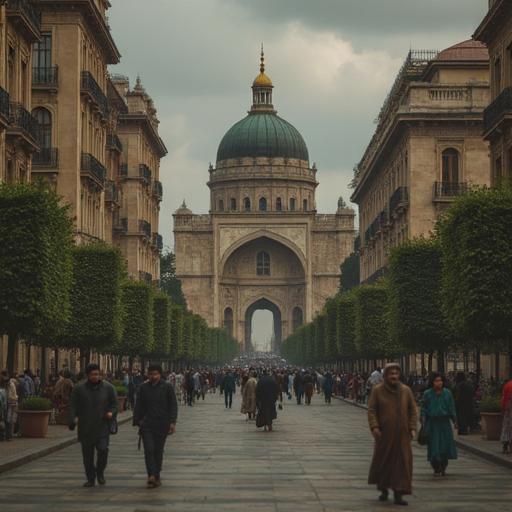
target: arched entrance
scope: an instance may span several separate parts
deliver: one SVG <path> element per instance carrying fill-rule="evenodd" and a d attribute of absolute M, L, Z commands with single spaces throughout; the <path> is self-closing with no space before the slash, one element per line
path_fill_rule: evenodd
<path fill-rule="evenodd" d="M 282 339 L 282 316 L 279 307 L 268 299 L 263 298 L 258 300 L 248 307 L 245 314 L 245 340 L 244 347 L 246 351 L 253 351 L 252 340 L 252 320 L 254 313 L 258 310 L 269 310 L 273 315 L 273 323 L 274 327 L 272 352 L 277 352 L 279 351 Z"/>

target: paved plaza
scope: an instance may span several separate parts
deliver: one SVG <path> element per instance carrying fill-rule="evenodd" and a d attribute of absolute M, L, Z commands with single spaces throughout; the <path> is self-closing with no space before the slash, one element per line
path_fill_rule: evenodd
<path fill-rule="evenodd" d="M 388 511 L 402 508 L 376 502 L 377 492 L 365 483 L 373 445 L 366 424 L 366 411 L 338 401 L 327 407 L 317 396 L 311 407 L 299 406 L 287 401 L 272 434 L 258 431 L 239 414 L 239 401 L 235 402 L 233 409 L 226 411 L 218 395 L 211 395 L 192 408 L 181 407 L 177 434 L 167 443 L 167 458 L 162 477 L 163 487 L 153 490 L 146 490 L 143 453 L 137 451 L 136 429 L 123 424 L 118 435 L 111 438 L 110 464 L 106 472 L 107 486 L 85 489 L 81 487 L 84 480 L 79 445 L 72 446 L 0 475 L 0 510 L 8 512 L 92 511 L 111 512 L 224 511 L 309 511 Z M 434 479 L 425 459 L 425 449 L 415 446 L 414 495 L 410 497 L 410 511 L 509 511 L 512 501 L 511 471 L 463 453 L 450 467 L 447 479 Z"/>

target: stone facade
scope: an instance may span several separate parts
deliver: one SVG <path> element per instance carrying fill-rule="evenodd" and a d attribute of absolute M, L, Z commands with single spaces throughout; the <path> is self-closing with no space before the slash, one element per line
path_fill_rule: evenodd
<path fill-rule="evenodd" d="M 204 317 L 211 326 L 224 326 L 249 350 L 251 341 L 251 318 L 255 309 L 269 309 L 274 315 L 274 350 L 278 350 L 280 341 L 288 336 L 300 324 L 311 321 L 315 314 L 321 310 L 327 298 L 336 294 L 339 286 L 340 263 L 351 253 L 354 237 L 354 211 L 341 205 L 336 214 L 322 215 L 316 214 L 315 191 L 318 184 L 316 165 L 310 166 L 302 139 L 297 150 L 297 140 L 289 146 L 284 141 L 298 136 L 293 127 L 280 118 L 258 119 L 258 116 L 274 116 L 271 79 L 260 74 L 253 84 L 253 109 L 244 123 L 255 125 L 260 122 L 274 123 L 284 132 L 282 139 L 270 140 L 262 130 L 255 134 L 252 126 L 244 127 L 244 136 L 239 139 L 228 132 L 220 146 L 216 167 L 210 166 L 208 183 L 211 193 L 210 214 L 195 215 L 184 205 L 174 213 L 176 268 L 189 308 Z M 226 151 L 242 155 L 225 158 Z M 251 137 L 255 140 L 253 147 L 246 146 Z"/>
<path fill-rule="evenodd" d="M 391 248 L 410 238 L 430 234 L 439 215 L 453 199 L 473 184 L 489 184 L 488 144 L 482 140 L 483 112 L 489 101 L 488 56 L 485 47 L 471 40 L 439 52 L 411 52 L 398 76 L 380 115 L 376 132 L 356 170 L 354 191 L 352 199 L 359 207 L 361 282 L 371 282 L 383 274 Z"/>

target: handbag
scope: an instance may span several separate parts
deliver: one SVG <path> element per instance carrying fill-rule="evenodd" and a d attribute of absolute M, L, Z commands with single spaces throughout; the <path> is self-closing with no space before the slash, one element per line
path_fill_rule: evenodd
<path fill-rule="evenodd" d="M 265 426 L 265 422 L 263 416 L 263 415 L 259 410 L 256 417 L 256 427 L 259 428 Z"/>
<path fill-rule="evenodd" d="M 429 440 L 428 435 L 426 431 L 425 427 L 422 423 L 418 436 L 417 441 L 420 446 L 424 446 L 428 444 Z"/>
<path fill-rule="evenodd" d="M 116 418 L 112 418 L 109 422 L 109 431 L 111 435 L 116 435 L 118 432 L 118 423 Z"/>

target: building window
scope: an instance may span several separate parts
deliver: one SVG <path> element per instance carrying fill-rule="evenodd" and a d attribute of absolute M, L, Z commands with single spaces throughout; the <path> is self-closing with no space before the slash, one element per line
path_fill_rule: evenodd
<path fill-rule="evenodd" d="M 276 211 L 282 211 L 282 200 L 279 196 L 276 200 Z"/>
<path fill-rule="evenodd" d="M 225 309 L 224 314 L 224 328 L 228 333 L 231 336 L 233 336 L 233 310 L 229 307 Z"/>
<path fill-rule="evenodd" d="M 494 166 L 494 170 L 493 177 L 494 185 L 501 185 L 502 179 L 502 159 L 503 158 L 499 157 L 495 160 Z"/>
<path fill-rule="evenodd" d="M 246 197 L 245 199 L 244 197 L 244 211 L 246 212 L 250 212 L 251 210 L 251 203 L 250 199 Z"/>
<path fill-rule="evenodd" d="M 498 96 L 501 92 L 502 89 L 501 84 L 502 73 L 501 58 L 497 58 L 495 61 L 494 66 L 494 78 L 495 96 Z"/>
<path fill-rule="evenodd" d="M 34 43 L 33 48 L 33 66 L 35 69 L 48 68 L 52 66 L 52 36 L 49 32 L 45 34 L 42 34 L 40 41 Z"/>
<path fill-rule="evenodd" d="M 268 253 L 264 251 L 262 251 L 257 254 L 257 276 L 270 276 L 270 257 Z"/>
<path fill-rule="evenodd" d="M 293 331 L 296 331 L 303 323 L 303 312 L 301 308 L 299 307 L 295 307 L 293 311 L 293 319 L 292 317 L 293 325 Z"/>
<path fill-rule="evenodd" d="M 259 201 L 259 210 L 262 211 L 267 211 L 267 202 L 266 198 L 261 197 Z"/>
<path fill-rule="evenodd" d="M 230 210 L 232 211 L 236 211 L 237 206 L 235 198 L 231 198 L 230 201 Z"/>
<path fill-rule="evenodd" d="M 222 212 L 224 211 L 224 202 L 221 198 L 219 201 L 219 211 Z"/>
<path fill-rule="evenodd" d="M 453 148 L 449 148 L 444 150 L 442 154 L 442 183 L 459 183 L 460 175 L 459 167 L 460 165 L 460 161 L 459 152 Z"/>
<path fill-rule="evenodd" d="M 33 110 L 32 114 L 38 122 L 37 137 L 37 141 L 42 149 L 47 149 L 52 147 L 52 114 L 45 108 L 39 107 Z"/>
<path fill-rule="evenodd" d="M 308 201 L 309 200 L 305 199 L 303 201 L 303 211 L 308 211 Z"/>
<path fill-rule="evenodd" d="M 289 210 L 291 211 L 295 211 L 296 207 L 296 199 L 292 197 L 289 201 Z"/>

